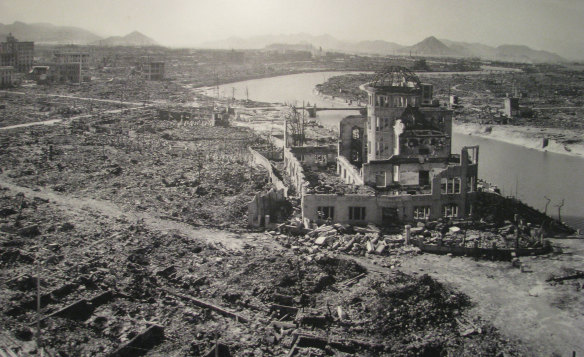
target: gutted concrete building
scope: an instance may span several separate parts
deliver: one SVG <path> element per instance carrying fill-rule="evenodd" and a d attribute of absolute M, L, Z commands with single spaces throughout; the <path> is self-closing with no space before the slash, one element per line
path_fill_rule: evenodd
<path fill-rule="evenodd" d="M 230 126 L 230 119 L 234 112 L 233 108 L 223 108 L 201 107 L 177 107 L 173 108 L 158 108 L 158 119 L 163 120 L 174 120 L 184 122 L 190 125 L 203 126 Z"/>
<path fill-rule="evenodd" d="M 504 100 L 504 115 L 509 118 L 511 118 L 519 116 L 520 112 L 519 102 L 519 98 L 515 97 L 506 97 Z"/>
<path fill-rule="evenodd" d="M 164 80 L 165 76 L 165 61 L 156 61 L 146 57 L 147 58 L 142 58 L 139 64 L 139 68 L 143 76 L 146 80 L 155 81 L 160 81 Z"/>
<path fill-rule="evenodd" d="M 476 146 L 463 148 L 460 154 L 451 154 L 452 126 L 452 112 L 433 99 L 433 88 L 431 84 L 422 84 L 414 73 L 402 67 L 391 67 L 377 74 L 373 81 L 361 86 L 368 94 L 367 116 L 348 116 L 340 122 L 337 164 L 337 174 L 345 184 L 367 186 L 373 189 L 374 194 L 330 194 L 304 193 L 302 197 L 302 212 L 305 223 L 327 220 L 335 222 L 355 224 L 372 223 L 386 225 L 445 217 L 452 218 L 462 218 L 470 214 L 477 186 L 478 150 Z"/>
<path fill-rule="evenodd" d="M 88 70 L 90 66 L 90 62 L 91 58 L 90 54 L 86 52 L 55 52 L 54 55 L 56 64 L 81 63 L 81 70 Z"/>
<path fill-rule="evenodd" d="M 6 42 L 0 43 L 0 66 L 12 66 L 16 72 L 26 73 L 32 68 L 34 57 L 34 42 L 30 41 L 24 41 L 26 42 L 19 41 L 10 33 L 6 38 Z"/>
<path fill-rule="evenodd" d="M 54 80 L 55 81 L 63 83 L 81 83 L 82 79 L 82 66 L 80 62 L 75 63 L 62 63 L 54 64 L 51 68 L 51 75 Z"/>

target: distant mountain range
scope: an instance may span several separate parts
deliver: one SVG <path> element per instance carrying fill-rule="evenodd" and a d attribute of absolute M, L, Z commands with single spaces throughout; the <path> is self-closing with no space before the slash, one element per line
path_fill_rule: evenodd
<path fill-rule="evenodd" d="M 78 27 L 58 26 L 46 23 L 38 23 L 28 24 L 16 21 L 12 24 L 6 25 L 0 23 L 0 40 L 5 41 L 6 36 L 10 33 L 20 41 L 33 41 L 40 44 L 66 44 L 89 45 L 118 46 L 154 46 L 158 45 L 154 40 L 136 31 L 124 36 L 112 36 L 105 39 L 86 30 Z"/>
<path fill-rule="evenodd" d="M 206 43 L 198 47 L 224 49 L 263 49 L 271 45 L 273 49 L 298 49 L 332 51 L 357 54 L 402 55 L 443 57 L 477 57 L 488 60 L 498 60 L 514 62 L 540 63 L 545 62 L 565 62 L 565 59 L 552 52 L 535 50 L 523 45 L 504 45 L 493 47 L 478 43 L 456 42 L 431 36 L 418 43 L 411 46 L 406 46 L 383 40 L 351 42 L 339 40 L 328 34 L 317 36 L 304 33 L 296 34 L 259 36 L 248 38 L 232 37 L 224 40 Z M 4 41 L 7 34 L 11 33 L 20 41 L 34 41 L 40 44 L 66 44 L 116 46 L 159 46 L 154 40 L 139 32 L 135 31 L 125 36 L 115 36 L 103 38 L 84 29 L 76 27 L 58 26 L 46 23 L 38 23 L 28 24 L 21 22 L 15 22 L 9 25 L 0 24 L 0 40 Z"/>
<path fill-rule="evenodd" d="M 335 51 L 358 54 L 399 55 L 407 55 L 441 57 L 477 57 L 488 60 L 499 60 L 503 61 L 535 63 L 548 62 L 566 62 L 564 58 L 552 52 L 535 50 L 526 46 L 514 45 L 504 45 L 493 47 L 478 43 L 471 43 L 440 40 L 431 36 L 412 46 L 406 46 L 382 40 L 353 42 L 339 40 L 329 35 L 316 36 L 300 33 L 301 34 L 259 36 L 246 39 L 237 37 L 233 37 L 220 41 L 203 43 L 202 47 L 209 48 L 238 49 L 261 49 L 276 43 L 281 47 L 286 44 L 297 46 L 302 45 L 310 45 L 317 49 L 323 49 L 323 51 Z"/>

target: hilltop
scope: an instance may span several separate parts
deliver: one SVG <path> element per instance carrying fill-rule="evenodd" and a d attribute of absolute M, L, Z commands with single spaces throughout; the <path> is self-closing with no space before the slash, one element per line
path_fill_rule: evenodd
<path fill-rule="evenodd" d="M 462 55 L 458 51 L 454 50 L 443 43 L 433 36 L 431 36 L 412 46 L 402 48 L 400 52 L 405 54 L 429 56 L 442 56 L 457 57 Z"/>
<path fill-rule="evenodd" d="M 96 41 L 90 44 L 96 45 L 105 46 L 158 46 L 159 44 L 155 41 L 149 37 L 137 31 L 135 31 L 125 36 L 113 36 L 100 40 Z"/>

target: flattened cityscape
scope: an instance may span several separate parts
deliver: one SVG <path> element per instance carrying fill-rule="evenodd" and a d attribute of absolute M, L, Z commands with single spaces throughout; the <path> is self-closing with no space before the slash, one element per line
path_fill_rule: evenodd
<path fill-rule="evenodd" d="M 583 65 L 554 55 L 507 48 L 487 57 L 464 55 L 456 45 L 430 37 L 417 44 L 394 49 L 392 53 L 365 53 L 299 43 L 274 43 L 259 49 L 164 48 L 140 32 L 76 45 L 36 42 L 14 31 L 0 46 L 0 356 L 349 356 L 573 356 L 583 354 L 584 214 L 584 188 L 578 180 L 584 173 Z"/>

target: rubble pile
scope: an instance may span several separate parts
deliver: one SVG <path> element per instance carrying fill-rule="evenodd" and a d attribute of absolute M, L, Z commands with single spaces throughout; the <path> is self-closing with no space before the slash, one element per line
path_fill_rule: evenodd
<path fill-rule="evenodd" d="M 305 179 L 309 184 L 306 193 L 310 194 L 314 193 L 319 194 L 366 194 L 375 195 L 375 189 L 365 185 L 356 185 L 346 184 L 336 173 L 336 163 L 332 163 L 327 166 L 322 168 L 312 167 L 304 167 Z"/>
<path fill-rule="evenodd" d="M 302 254 L 315 254 L 323 252 L 327 252 L 357 256 L 367 256 L 375 255 L 387 257 L 379 264 L 394 268 L 400 265 L 401 257 L 418 254 L 420 249 L 411 245 L 406 245 L 402 234 L 383 234 L 376 226 L 360 227 L 340 224 L 328 225 L 324 224 L 302 235 L 295 234 L 294 230 L 288 231 L 293 225 L 280 225 L 280 233 L 274 231 L 268 232 L 277 239 L 280 244 Z"/>
<path fill-rule="evenodd" d="M 194 97 L 192 91 L 187 87 L 174 82 L 160 81 L 148 81 L 138 76 L 123 75 L 118 77 L 112 74 L 104 73 L 95 73 L 98 75 L 90 82 L 85 82 L 77 85 L 53 83 L 49 85 L 40 85 L 18 89 L 26 91 L 28 97 L 50 98 L 50 101 L 59 100 L 65 100 L 69 103 L 79 105 L 99 105 L 101 100 L 110 101 L 109 105 L 115 106 L 125 102 L 136 103 L 170 101 L 177 103 L 183 103 L 192 102 Z M 89 99 L 90 98 L 95 100 L 87 100 L 75 99 L 74 97 Z"/>
<path fill-rule="evenodd" d="M 277 230 L 268 232 L 283 246 L 304 254 L 314 254 L 322 251 L 326 251 L 355 256 L 382 256 L 387 257 L 379 262 L 382 266 L 395 268 L 400 265 L 400 256 L 416 255 L 420 253 L 421 245 L 457 248 L 459 247 L 489 249 L 542 248 L 548 244 L 542 237 L 541 227 L 534 226 L 521 220 L 517 224 L 507 221 L 501 227 L 494 224 L 469 221 L 453 221 L 444 219 L 436 221 L 419 222 L 416 227 L 409 228 L 409 244 L 406 244 L 406 230 L 403 226 L 387 227 L 382 230 L 374 225 L 363 227 L 344 224 L 323 224 L 312 229 L 302 228 L 302 224 L 296 217 L 288 222 L 277 226 Z"/>
<path fill-rule="evenodd" d="M 37 121 L 50 119 L 50 115 L 43 107 L 39 107 L 33 98 L 19 95 L 20 96 L 14 96 L 2 95 L 0 98 L 0 127 L 2 127 L 34 121 Z"/>
<path fill-rule="evenodd" d="M 467 296 L 453 291 L 440 284 L 427 275 L 417 276 L 406 275 L 400 272 L 395 272 L 380 281 L 373 280 L 353 291 L 343 302 L 344 311 L 356 321 L 359 321 L 358 329 L 362 329 L 386 346 L 386 352 L 394 356 L 429 355 L 468 355 L 473 350 L 480 350 L 488 355 L 513 354 L 513 350 L 498 336 L 492 327 L 479 320 L 471 320 L 462 313 L 471 304 Z M 477 344 L 482 346 L 477 349 Z"/>
<path fill-rule="evenodd" d="M 541 237 L 541 232 L 539 228 L 532 228 L 531 225 L 517 225 L 507 220 L 504 225 L 500 227 L 491 225 L 487 227 L 476 224 L 465 222 L 459 225 L 437 221 L 424 224 L 420 223 L 417 227 L 412 227 L 411 232 L 412 238 L 425 244 L 430 244 L 451 247 L 461 247 L 490 249 L 494 248 L 499 249 L 511 249 L 517 246 L 520 248 L 533 248 L 542 247 L 544 243 Z"/>

